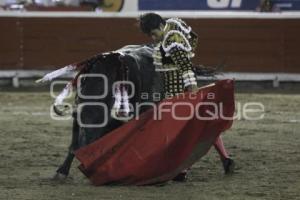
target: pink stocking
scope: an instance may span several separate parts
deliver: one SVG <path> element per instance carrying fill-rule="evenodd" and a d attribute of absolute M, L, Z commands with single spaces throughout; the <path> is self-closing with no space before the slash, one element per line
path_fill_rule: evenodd
<path fill-rule="evenodd" d="M 223 141 L 220 135 L 216 140 L 214 144 L 215 149 L 217 150 L 220 156 L 221 160 L 226 160 L 224 159 L 229 158 L 228 154 L 224 146 Z"/>

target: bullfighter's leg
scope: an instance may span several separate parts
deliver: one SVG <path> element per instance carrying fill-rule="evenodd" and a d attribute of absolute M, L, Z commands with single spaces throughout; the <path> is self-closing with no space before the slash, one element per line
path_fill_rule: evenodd
<path fill-rule="evenodd" d="M 235 164 L 234 162 L 229 156 L 226 150 L 222 139 L 220 135 L 216 140 L 214 144 L 215 149 L 216 149 L 219 154 L 220 158 L 222 162 L 225 174 L 229 174 L 233 173 Z"/>

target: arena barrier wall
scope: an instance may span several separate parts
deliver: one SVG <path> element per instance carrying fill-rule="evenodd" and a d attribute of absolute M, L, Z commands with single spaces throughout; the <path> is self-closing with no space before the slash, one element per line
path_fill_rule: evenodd
<path fill-rule="evenodd" d="M 117 49 L 128 44 L 150 43 L 152 41 L 139 31 L 136 20 L 140 13 L 111 13 L 57 12 L 53 13 L 31 12 L 1 12 L 0 17 L 0 70 L 52 70 L 83 59 L 98 53 Z M 193 62 L 210 66 L 215 66 L 225 60 L 227 65 L 224 70 L 228 72 L 244 72 L 300 73 L 300 60 L 298 59 L 300 50 L 300 13 L 271 13 L 267 14 L 251 12 L 175 12 L 163 12 L 162 15 L 166 17 L 181 17 L 188 23 L 199 36 L 198 48 Z"/>

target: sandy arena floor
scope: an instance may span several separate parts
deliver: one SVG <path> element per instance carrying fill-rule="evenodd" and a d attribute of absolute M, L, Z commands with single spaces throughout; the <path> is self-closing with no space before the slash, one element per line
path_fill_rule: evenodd
<path fill-rule="evenodd" d="M 213 149 L 193 166 L 189 180 L 185 183 L 179 183 L 169 182 L 166 186 L 128 187 L 111 186 L 93 187 L 77 168 L 78 162 L 74 163 L 71 172 L 71 177 L 64 183 L 55 182 L 50 180 L 59 164 L 63 161 L 71 138 L 71 121 L 56 121 L 51 119 L 49 115 L 49 107 L 53 100 L 48 93 L 28 92 L 29 93 L 1 92 L 0 97 L 0 199 L 15 200 L 19 199 L 38 200 L 51 199 L 55 200 L 76 199 L 81 200 L 98 199 L 123 199 L 127 200 L 160 199 L 176 200 L 189 199 L 206 199 L 210 200 L 219 199 L 256 199 L 285 200 L 300 199 L 300 95 L 259 94 L 241 93 L 236 95 L 236 100 L 243 104 L 247 101 L 262 102 L 265 106 L 265 119 L 257 121 L 238 120 L 234 122 L 233 128 L 224 135 L 224 141 L 237 165 L 236 174 L 224 177 L 221 164 L 216 153 Z"/>

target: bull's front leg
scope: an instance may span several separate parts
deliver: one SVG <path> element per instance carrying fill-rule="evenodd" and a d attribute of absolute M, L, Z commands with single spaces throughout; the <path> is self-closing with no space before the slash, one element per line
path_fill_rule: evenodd
<path fill-rule="evenodd" d="M 72 163 L 74 159 L 74 151 L 78 149 L 79 147 L 78 141 L 79 139 L 79 126 L 77 120 L 76 113 L 74 117 L 73 115 L 73 121 L 72 134 L 72 138 L 71 145 L 70 145 L 68 153 L 63 163 L 56 171 L 56 173 L 54 177 L 52 178 L 56 179 L 60 179 L 58 180 L 65 179 L 69 174 L 69 173 Z"/>

